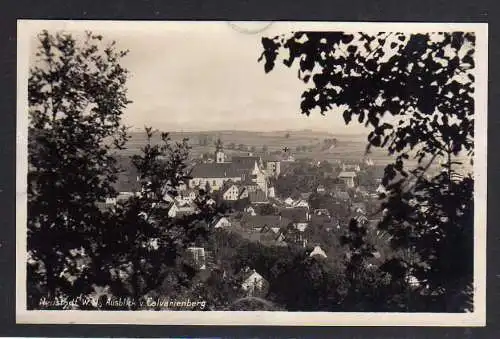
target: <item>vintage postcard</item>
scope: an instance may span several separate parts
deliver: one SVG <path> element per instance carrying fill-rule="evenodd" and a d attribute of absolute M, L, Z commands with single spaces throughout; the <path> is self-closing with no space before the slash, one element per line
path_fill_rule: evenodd
<path fill-rule="evenodd" d="M 231 22 L 63 21 L 19 20 L 18 25 L 17 148 L 17 323 L 51 324 L 290 325 L 299 326 L 485 326 L 486 287 L 487 24 L 438 23 Z"/>

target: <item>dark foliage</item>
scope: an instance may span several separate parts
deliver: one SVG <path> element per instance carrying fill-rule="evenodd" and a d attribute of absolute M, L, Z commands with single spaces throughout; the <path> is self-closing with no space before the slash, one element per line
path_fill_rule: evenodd
<path fill-rule="evenodd" d="M 28 215 L 28 302 L 33 308 L 42 294 L 49 299 L 62 295 L 76 295 L 89 292 L 89 266 L 85 266 L 85 258 L 94 252 L 94 241 L 103 219 L 96 203 L 116 194 L 112 186 L 118 172 L 116 161 L 111 151 L 123 148 L 126 140 L 126 131 L 120 124 L 122 110 L 127 103 L 125 84 L 127 73 L 117 61 L 127 53 L 103 44 L 101 36 L 87 33 L 81 44 L 77 44 L 71 35 L 42 32 L 39 36 L 40 45 L 36 54 L 39 64 L 31 69 L 28 88 L 30 121 L 29 130 Z"/>
<path fill-rule="evenodd" d="M 308 116 L 316 108 L 322 115 L 335 107 L 341 107 L 346 125 L 356 120 L 370 129 L 367 151 L 372 147 L 384 148 L 396 160 L 386 167 L 382 182 L 387 190 L 382 206 L 386 213 L 379 227 L 392 236 L 392 245 L 397 252 L 408 253 L 414 259 L 409 262 L 405 257 L 395 258 L 385 268 L 391 270 L 392 279 L 404 281 L 409 276 L 415 276 L 421 287 L 420 296 L 429 296 L 429 302 L 422 306 L 425 310 L 460 311 L 470 307 L 462 294 L 469 290 L 472 283 L 473 179 L 471 175 L 459 175 L 456 168 L 461 167 L 460 158 L 473 156 L 474 118 L 474 35 L 466 32 L 411 34 L 393 32 L 376 34 L 332 32 L 297 32 L 292 34 L 262 39 L 264 51 L 260 59 L 265 61 L 265 71 L 270 73 L 283 49 L 290 55 L 282 62 L 289 68 L 298 60 L 298 78 L 311 86 L 302 94 L 301 111 Z M 428 170 L 437 158 L 442 161 L 442 174 L 430 175 Z M 407 163 L 411 156 L 419 164 L 414 168 L 408 168 Z M 465 264 L 455 268 L 457 262 Z M 403 303 L 411 302 L 408 297 Z M 400 268 L 405 274 L 398 274 Z"/>
<path fill-rule="evenodd" d="M 126 97 L 127 71 L 120 66 L 119 61 L 127 53 L 115 50 L 115 43 L 105 44 L 101 36 L 87 33 L 81 43 L 68 34 L 42 32 L 39 36 L 36 65 L 31 69 L 29 81 L 29 115 L 28 230 L 28 261 L 27 270 L 28 308 L 40 308 L 39 300 L 42 296 L 47 300 L 95 295 L 98 290 L 109 296 L 130 297 L 135 303 L 124 307 L 135 309 L 140 307 L 138 300 L 150 293 L 158 293 L 171 296 L 189 288 L 195 271 L 183 262 L 182 255 L 190 244 L 203 241 L 209 233 L 208 221 L 218 212 L 207 205 L 208 196 L 202 193 L 197 200 L 198 212 L 175 220 L 168 216 L 168 203 L 164 199 L 166 194 L 176 197 L 178 186 L 190 178 L 186 166 L 189 147 L 186 140 L 173 144 L 166 133 L 161 134 L 161 145 L 152 145 L 153 131 L 146 127 L 147 143 L 138 155 L 134 155 L 131 160 L 138 177 L 138 190 L 128 199 L 110 208 L 102 208 L 104 201 L 117 195 L 114 185 L 121 170 L 115 156 L 116 151 L 123 149 L 128 138 L 126 128 L 121 125 L 122 111 L 129 102 Z M 91 307 L 80 304 L 71 307 Z"/>

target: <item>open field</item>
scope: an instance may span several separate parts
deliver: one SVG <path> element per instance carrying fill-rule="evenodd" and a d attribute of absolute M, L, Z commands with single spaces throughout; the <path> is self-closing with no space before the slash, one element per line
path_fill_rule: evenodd
<path fill-rule="evenodd" d="M 230 144 L 234 143 L 237 148 L 240 144 L 245 146 L 249 150 L 255 146 L 255 154 L 262 154 L 262 146 L 267 146 L 268 152 L 282 151 L 286 148 L 289 149 L 289 153 L 298 158 L 312 158 L 318 160 L 327 160 L 331 161 L 342 160 L 358 160 L 363 159 L 366 145 L 366 136 L 362 135 L 336 135 L 324 132 L 303 130 L 297 131 L 256 132 L 240 131 L 187 132 L 174 132 L 170 133 L 172 140 L 179 141 L 186 137 L 192 148 L 192 153 L 193 157 L 197 157 L 203 153 L 214 152 L 215 148 L 214 143 L 217 138 L 221 139 L 224 145 L 225 151 L 229 154 L 240 153 L 246 153 L 246 151 L 233 150 L 229 148 Z M 145 135 L 141 132 L 133 132 L 126 151 L 123 153 L 132 154 L 136 154 L 145 142 Z M 322 150 L 324 139 L 337 139 L 337 146 L 326 150 Z M 369 155 L 373 160 L 386 158 L 385 161 L 390 160 L 381 152 L 375 152 Z M 306 151 L 296 151 L 297 146 L 305 146 L 311 148 Z M 200 145 L 200 139 L 207 139 L 207 145 Z M 155 142 L 159 141 L 159 136 L 153 141 Z"/>
<path fill-rule="evenodd" d="M 283 131 L 263 132 L 241 131 L 216 131 L 184 132 L 170 132 L 171 140 L 179 141 L 186 137 L 191 147 L 191 154 L 193 158 L 197 158 L 204 153 L 211 153 L 215 151 L 215 142 L 219 137 L 223 142 L 225 151 L 228 155 L 239 154 L 247 154 L 255 146 L 255 155 L 263 155 L 262 146 L 267 145 L 267 153 L 282 151 L 286 148 L 297 159 L 309 158 L 318 161 L 326 160 L 334 163 L 342 161 L 362 161 L 365 157 L 365 151 L 367 143 L 367 136 L 362 134 L 338 135 L 319 131 L 302 130 L 298 131 Z M 141 146 L 145 144 L 145 132 L 130 132 L 131 138 L 127 145 L 127 149 L 121 152 L 121 155 L 130 155 L 138 153 Z M 372 148 L 371 152 L 368 156 L 377 165 L 385 165 L 393 160 L 384 150 Z M 337 139 L 336 147 L 323 149 L 323 143 L 325 139 Z M 243 151 L 236 149 L 230 149 L 230 144 L 234 144 L 237 149 L 240 144 L 245 146 L 249 151 Z M 296 151 L 297 146 L 305 146 L 309 147 L 307 151 Z M 153 142 L 159 142 L 161 138 L 157 134 Z M 408 165 L 416 165 L 416 161 L 409 160 Z"/>

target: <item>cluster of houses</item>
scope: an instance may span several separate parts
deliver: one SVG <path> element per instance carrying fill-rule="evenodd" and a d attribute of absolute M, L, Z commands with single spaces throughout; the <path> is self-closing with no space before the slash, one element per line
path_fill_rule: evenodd
<path fill-rule="evenodd" d="M 283 199 L 277 198 L 271 179 L 279 176 L 286 164 L 295 161 L 290 156 L 284 159 L 270 158 L 266 159 L 252 154 L 232 156 L 229 160 L 219 143 L 213 158 L 194 164 L 191 170 L 191 179 L 180 187 L 177 196 L 166 195 L 165 200 L 169 203 L 168 215 L 173 218 L 197 212 L 196 200 L 201 189 L 210 193 L 211 198 L 207 203 L 214 204 L 221 202 L 232 203 L 240 201 L 246 201 L 244 209 L 238 213 L 218 217 L 211 221 L 211 226 L 215 229 L 223 229 L 238 233 L 244 238 L 270 245 L 285 246 L 291 243 L 308 248 L 314 247 L 309 256 L 326 258 L 327 254 L 318 244 L 308 244 L 308 240 L 304 235 L 310 224 L 319 224 L 328 229 L 340 228 L 339 224 L 327 209 L 310 209 L 308 199 L 312 192 L 302 193 L 296 200 L 290 197 Z M 138 182 L 133 174 L 128 176 L 120 177 L 117 184 L 118 197 L 106 200 L 106 204 L 112 205 L 121 199 L 125 199 L 139 192 Z M 211 254 L 202 247 L 192 246 L 187 251 L 194 265 L 201 270 L 209 270 L 214 263 Z M 361 169 L 359 165 L 342 164 L 342 170 L 338 176 L 347 188 L 354 189 L 356 185 L 356 178 Z M 241 288 L 252 294 L 264 285 L 263 278 L 258 272 L 250 271 Z M 352 205 L 353 212 L 360 218 L 359 222 L 365 222 L 366 207 L 361 204 Z M 350 198 L 347 192 L 340 190 L 333 193 L 339 201 L 346 201 Z M 274 212 L 261 214 L 259 207 L 264 205 L 272 206 Z M 319 185 L 315 193 L 327 193 L 325 187 Z"/>

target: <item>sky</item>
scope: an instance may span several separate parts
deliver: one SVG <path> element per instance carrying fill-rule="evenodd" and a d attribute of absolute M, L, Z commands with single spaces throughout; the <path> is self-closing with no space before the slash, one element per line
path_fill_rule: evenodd
<path fill-rule="evenodd" d="M 37 33 L 44 29 L 54 32 L 62 30 L 77 35 L 89 30 L 103 35 L 106 41 L 116 40 L 118 49 L 128 49 L 129 53 L 120 63 L 131 72 L 127 85 L 129 97 L 133 102 L 126 109 L 123 116 L 123 123 L 141 130 L 146 124 L 166 131 L 230 130 L 232 129 L 260 131 L 309 129 L 339 134 L 366 134 L 368 130 L 355 122 L 346 127 L 338 108 L 325 116 L 315 113 L 308 117 L 300 113 L 300 96 L 307 87 L 297 77 L 297 67 L 290 69 L 279 62 L 271 73 L 265 74 L 263 64 L 257 61 L 262 51 L 261 38 L 274 36 L 298 30 L 337 30 L 355 32 L 360 30 L 360 23 L 311 23 L 275 22 L 270 25 L 264 22 L 242 23 L 213 22 L 95 21 L 23 21 L 22 27 L 30 42 L 30 56 L 36 50 L 33 45 Z M 463 30 L 469 24 L 454 24 L 362 23 L 363 32 L 398 31 L 411 33 L 447 30 Z M 18 46 L 24 47 L 24 40 L 18 38 Z M 466 29 L 484 31 L 475 26 Z"/>
<path fill-rule="evenodd" d="M 300 96 L 306 87 L 297 77 L 297 70 L 288 68 L 280 64 L 269 74 L 265 74 L 263 65 L 258 59 L 262 51 L 261 38 L 287 32 L 278 32 L 268 29 L 261 32 L 244 31 L 249 28 L 243 25 L 236 26 L 221 22 L 216 25 L 188 24 L 168 28 L 162 31 L 141 29 L 99 31 L 105 39 L 116 40 L 118 49 L 129 49 L 129 54 L 122 60 L 122 65 L 130 71 L 130 78 L 127 85 L 129 97 L 133 102 L 125 111 L 124 123 L 138 129 L 147 124 L 159 129 L 172 131 L 225 130 L 242 130 L 261 131 L 309 129 L 343 134 L 362 133 L 365 129 L 359 126 L 346 127 L 338 111 L 323 117 L 318 113 L 308 117 L 300 113 Z"/>

